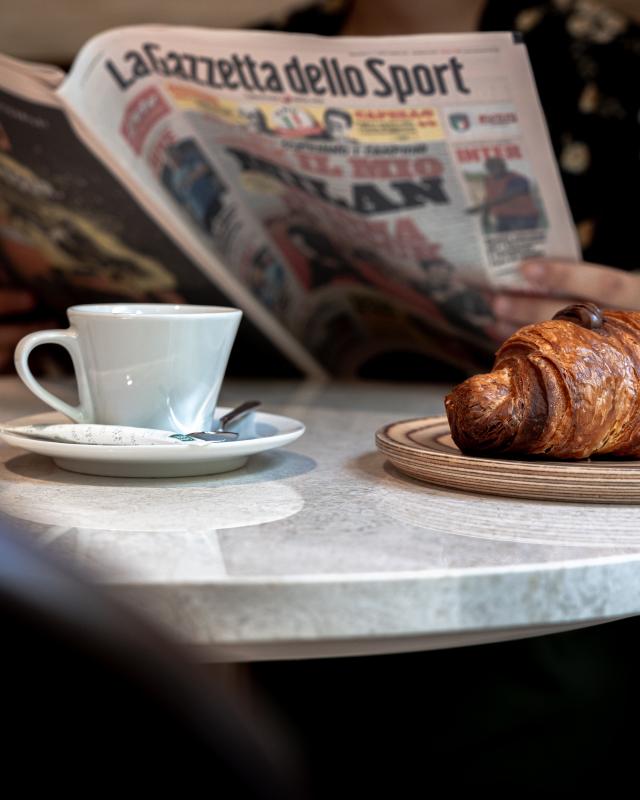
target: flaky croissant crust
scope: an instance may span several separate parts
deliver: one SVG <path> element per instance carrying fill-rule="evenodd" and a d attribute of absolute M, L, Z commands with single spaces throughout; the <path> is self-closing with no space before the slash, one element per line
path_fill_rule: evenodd
<path fill-rule="evenodd" d="M 498 350 L 492 372 L 474 376 L 456 387 L 444 400 L 453 440 L 463 452 L 482 455 L 519 454 L 542 455 L 558 459 L 580 459 L 595 455 L 640 457 L 640 313 L 606 310 L 601 315 L 602 325 L 591 329 L 568 319 L 557 319 L 524 327 L 508 339 Z"/>

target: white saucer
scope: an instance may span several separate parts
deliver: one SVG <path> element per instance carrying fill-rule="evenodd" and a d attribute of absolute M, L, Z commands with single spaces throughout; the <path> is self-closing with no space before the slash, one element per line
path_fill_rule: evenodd
<path fill-rule="evenodd" d="M 241 435 L 236 441 L 212 443 L 206 446 L 177 445 L 115 446 L 61 443 L 31 439 L 6 433 L 0 434 L 0 438 L 11 446 L 34 453 L 51 457 L 58 466 L 69 471 L 94 475 L 116 477 L 187 477 L 227 472 L 243 467 L 251 455 L 292 443 L 304 433 L 306 427 L 295 419 L 256 411 L 254 418 L 254 434 L 250 437 Z M 55 411 L 12 420 L 6 424 L 13 426 L 69 422 L 67 418 Z M 216 418 L 231 409 L 217 408 Z"/>

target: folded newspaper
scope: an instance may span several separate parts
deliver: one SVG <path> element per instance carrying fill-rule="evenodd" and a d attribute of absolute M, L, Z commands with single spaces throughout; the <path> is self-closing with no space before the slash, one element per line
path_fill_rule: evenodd
<path fill-rule="evenodd" d="M 56 309 L 77 301 L 122 300 L 209 303 L 211 296 L 241 308 L 252 323 L 306 375 L 359 374 L 370 362 L 398 351 L 446 357 L 464 368 L 472 351 L 489 347 L 493 316 L 485 291 L 500 286 L 518 286 L 518 262 L 533 255 L 579 258 L 577 240 L 555 162 L 525 48 L 517 36 L 508 33 L 352 38 L 138 25 L 104 32 L 84 45 L 68 75 L 54 68 L 0 57 L 0 268 Z"/>

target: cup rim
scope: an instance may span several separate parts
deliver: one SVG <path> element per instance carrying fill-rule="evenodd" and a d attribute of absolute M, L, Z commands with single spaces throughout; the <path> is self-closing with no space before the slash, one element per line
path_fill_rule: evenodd
<path fill-rule="evenodd" d="M 72 306 L 67 309 L 67 315 L 92 316 L 103 319 L 130 319 L 140 320 L 179 319 L 201 319 L 215 317 L 236 317 L 242 314 L 241 310 L 234 307 L 171 303 L 98 303 L 96 304 L 81 304 Z M 145 309 L 149 311 L 156 309 L 157 313 L 144 313 Z"/>

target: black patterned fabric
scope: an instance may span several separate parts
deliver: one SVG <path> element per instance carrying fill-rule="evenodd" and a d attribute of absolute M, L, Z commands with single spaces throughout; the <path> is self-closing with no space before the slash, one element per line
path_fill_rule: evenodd
<path fill-rule="evenodd" d="M 563 0 L 537 4 L 518 2 L 489 2 L 483 20 L 483 28 L 492 30 L 515 29 L 521 32 L 527 45 L 539 92 L 570 205 L 581 239 L 585 260 L 634 270 L 640 267 L 635 246 L 635 229 L 639 206 L 636 189 L 640 181 L 640 126 L 638 116 L 640 108 L 640 26 L 631 22 L 617 12 L 598 5 L 591 0 Z"/>

